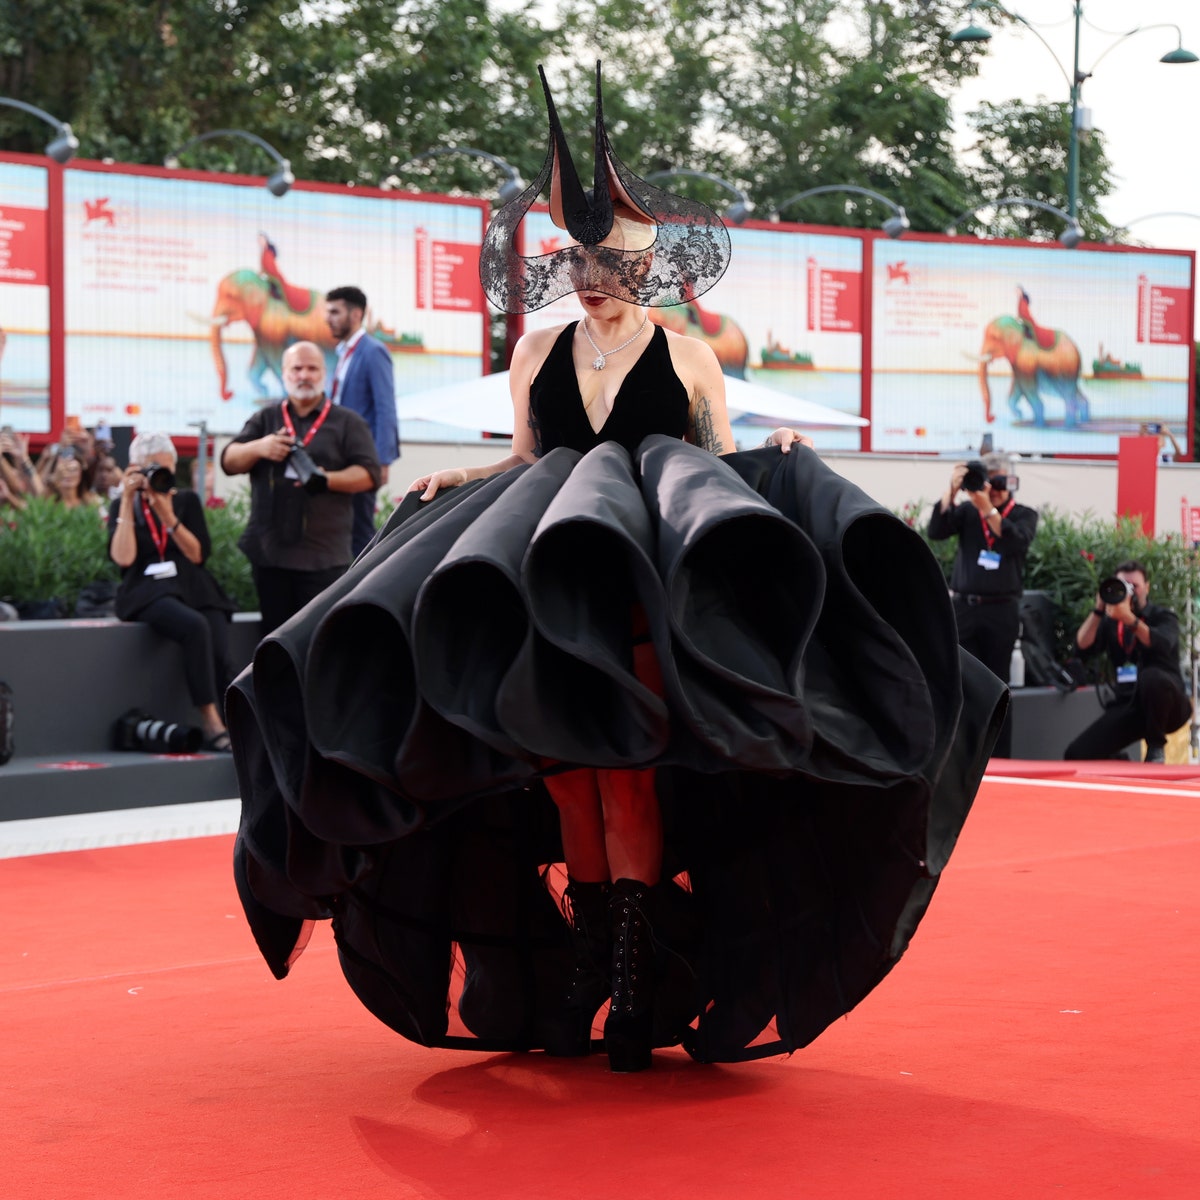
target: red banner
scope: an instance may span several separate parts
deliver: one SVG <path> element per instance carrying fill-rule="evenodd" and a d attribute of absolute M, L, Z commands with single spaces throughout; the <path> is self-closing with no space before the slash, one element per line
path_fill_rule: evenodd
<path fill-rule="evenodd" d="M 478 311 L 483 305 L 482 289 L 478 274 L 480 246 L 469 243 L 455 243 L 432 240 L 422 227 L 415 230 L 417 308 L 450 311 Z"/>
<path fill-rule="evenodd" d="M 1184 344 L 1189 340 L 1187 326 L 1189 290 L 1185 288 L 1165 287 L 1151 284 L 1147 276 L 1138 275 L 1138 318 L 1137 341 L 1147 343 Z"/>
<path fill-rule="evenodd" d="M 45 210 L 2 206 L 0 210 L 0 282 L 46 286 L 48 282 L 47 259 L 47 215 Z"/>
<path fill-rule="evenodd" d="M 807 258 L 808 311 L 807 328 L 814 331 L 847 332 L 861 332 L 861 303 L 862 273 L 821 268 L 815 258 Z"/>

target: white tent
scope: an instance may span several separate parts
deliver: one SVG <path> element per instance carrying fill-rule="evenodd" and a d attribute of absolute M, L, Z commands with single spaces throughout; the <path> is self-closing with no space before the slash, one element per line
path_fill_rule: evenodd
<path fill-rule="evenodd" d="M 513 427 L 508 371 L 397 397 L 397 412 L 401 419 L 422 419 L 472 430 L 511 436 Z M 749 415 L 773 418 L 781 424 L 812 427 L 849 426 L 861 427 L 870 424 L 866 419 L 768 388 L 726 376 L 727 405 L 732 420 Z"/>

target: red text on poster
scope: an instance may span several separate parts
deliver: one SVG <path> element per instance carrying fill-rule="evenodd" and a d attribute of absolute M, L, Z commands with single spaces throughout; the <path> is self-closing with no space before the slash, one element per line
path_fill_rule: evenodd
<path fill-rule="evenodd" d="M 47 219 L 45 210 L 2 206 L 0 210 L 0 282 L 43 286 L 47 284 L 47 241 L 46 237 Z"/>
<path fill-rule="evenodd" d="M 416 244 L 416 304 L 419 309 L 459 311 L 480 311 L 483 305 L 482 290 L 478 274 L 480 246 L 468 243 L 447 242 L 431 239 L 425 229 L 417 228 L 415 232 Z"/>
<path fill-rule="evenodd" d="M 808 330 L 839 332 L 861 332 L 861 273 L 821 268 L 816 259 L 809 257 L 807 261 L 808 312 L 807 325 Z"/>
<path fill-rule="evenodd" d="M 1188 340 L 1187 331 L 1188 303 L 1189 290 L 1185 288 L 1163 287 L 1151 283 L 1146 275 L 1138 275 L 1138 290 L 1137 341 L 1150 343 L 1183 344 Z"/>

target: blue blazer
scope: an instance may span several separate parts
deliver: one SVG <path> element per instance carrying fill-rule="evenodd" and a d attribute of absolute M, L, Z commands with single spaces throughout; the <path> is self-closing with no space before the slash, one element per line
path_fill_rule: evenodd
<path fill-rule="evenodd" d="M 354 348 L 344 378 L 338 389 L 336 402 L 360 415 L 371 429 L 380 464 L 388 464 L 399 458 L 399 448 L 392 355 L 385 345 L 377 339 L 365 333 Z"/>

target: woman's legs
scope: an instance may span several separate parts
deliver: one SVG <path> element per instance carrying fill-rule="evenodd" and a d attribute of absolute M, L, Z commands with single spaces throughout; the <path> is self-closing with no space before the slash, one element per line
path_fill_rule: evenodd
<path fill-rule="evenodd" d="M 191 700 L 198 710 L 206 740 L 226 731 L 217 703 L 217 687 L 214 677 L 212 633 L 206 615 L 175 597 L 164 597 L 155 601 L 139 614 L 139 619 L 150 625 L 155 631 L 180 645 L 184 659 L 185 676 Z"/>
<path fill-rule="evenodd" d="M 612 880 L 631 879 L 650 885 L 658 882 L 662 867 L 663 837 L 661 813 L 655 787 L 655 771 L 604 770 L 596 773 L 602 807 L 606 854 Z"/>

